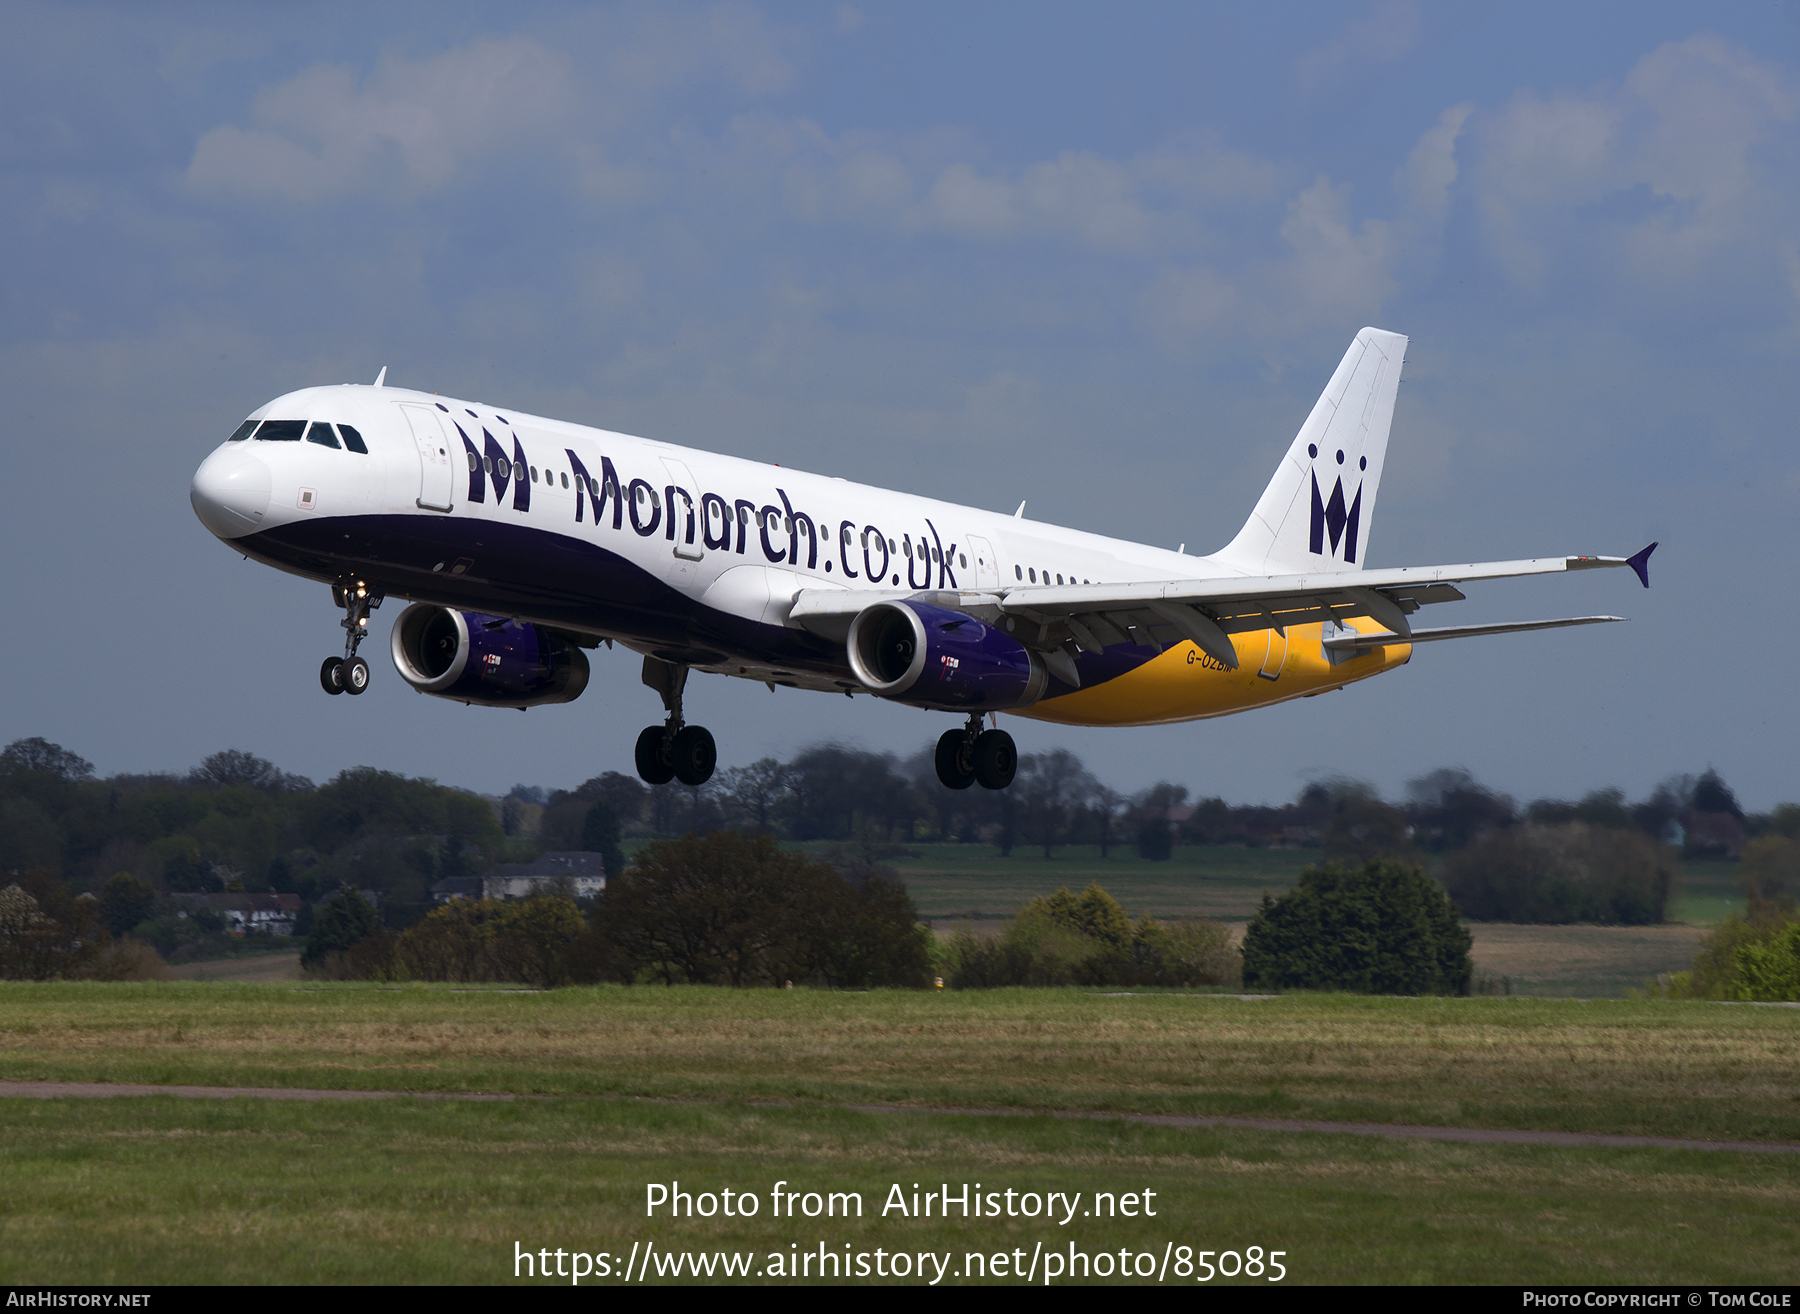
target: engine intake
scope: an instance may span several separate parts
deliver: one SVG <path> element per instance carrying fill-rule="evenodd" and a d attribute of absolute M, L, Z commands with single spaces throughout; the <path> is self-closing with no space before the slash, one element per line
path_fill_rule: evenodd
<path fill-rule="evenodd" d="M 581 648 L 539 626 L 476 613 L 464 613 L 426 603 L 413 603 L 397 619 L 390 638 L 393 661 L 402 678 L 420 692 L 471 704 L 515 708 L 573 701 L 585 690 L 591 669 Z"/>
<path fill-rule="evenodd" d="M 913 705 L 946 710 L 1007 710 L 1029 706 L 1042 698 L 1048 678 L 1042 658 L 1000 631 L 964 613 L 914 601 L 874 603 L 856 615 L 847 637 L 848 658 L 854 674 L 873 694 Z"/>

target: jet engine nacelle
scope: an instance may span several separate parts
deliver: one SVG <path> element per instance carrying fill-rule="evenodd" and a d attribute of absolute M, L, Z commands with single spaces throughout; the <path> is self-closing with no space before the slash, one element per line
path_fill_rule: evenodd
<path fill-rule="evenodd" d="M 980 711 L 1016 709 L 1034 704 L 1044 693 L 1047 676 L 1043 658 L 1004 633 L 964 613 L 913 601 L 875 603 L 856 614 L 847 638 L 849 662 L 856 676 L 873 694 L 909 704 L 936 709 Z"/>
<path fill-rule="evenodd" d="M 402 678 L 420 692 L 472 704 L 514 708 L 573 701 L 585 690 L 591 669 L 581 648 L 539 626 L 476 613 L 465 613 L 426 603 L 414 603 L 403 611 L 393 627 L 391 642 L 392 659 Z"/>

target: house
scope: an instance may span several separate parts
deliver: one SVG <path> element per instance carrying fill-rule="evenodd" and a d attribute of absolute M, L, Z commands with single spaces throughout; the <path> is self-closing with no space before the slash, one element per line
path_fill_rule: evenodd
<path fill-rule="evenodd" d="M 574 898 L 596 898 L 606 887 L 606 872 L 603 859 L 596 853 L 571 851 L 546 853 L 530 863 L 496 865 L 483 877 L 451 877 L 438 882 L 430 889 L 435 903 L 441 904 L 456 898 L 509 899 L 556 893 L 565 881 Z"/>
<path fill-rule="evenodd" d="M 170 897 L 190 908 L 205 908 L 223 918 L 229 933 L 240 935 L 255 933 L 283 936 L 292 936 L 302 902 L 297 894 L 178 894 Z M 188 911 L 184 910 L 179 915 L 186 916 Z"/>

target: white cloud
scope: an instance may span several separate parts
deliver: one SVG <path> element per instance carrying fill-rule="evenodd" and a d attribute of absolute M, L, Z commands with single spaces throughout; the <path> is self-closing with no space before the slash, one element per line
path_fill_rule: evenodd
<path fill-rule="evenodd" d="M 252 111 L 253 127 L 220 126 L 202 135 L 187 174 L 202 190 L 317 201 L 359 186 L 383 185 L 409 192 L 431 191 L 447 185 L 465 165 L 554 127 L 574 104 L 570 60 L 527 38 L 483 38 L 420 62 L 385 59 L 361 85 L 348 67 L 320 64 L 258 95 Z"/>
<path fill-rule="evenodd" d="M 188 180 L 201 191 L 311 202 L 361 188 L 415 196 L 445 188 L 475 164 L 509 152 L 547 148 L 559 154 L 572 188 L 606 205 L 642 199 L 653 187 L 646 168 L 622 161 L 618 143 L 676 89 L 701 83 L 754 98 L 784 91 L 794 79 L 793 38 L 753 8 L 731 2 L 685 13 L 651 9 L 621 20 L 603 12 L 584 16 L 558 38 L 484 36 L 425 59 L 384 58 L 366 77 L 345 65 L 318 64 L 256 96 L 247 124 L 222 124 L 200 136 L 188 170 Z"/>
<path fill-rule="evenodd" d="M 1594 267 L 1622 261 L 1630 277 L 1662 285 L 1696 274 L 1715 257 L 1744 255 L 1774 259 L 1774 234 L 1792 231 L 1792 182 L 1761 153 L 1777 132 L 1795 118 L 1795 93 L 1778 69 L 1710 35 L 1662 46 L 1642 58 L 1621 84 L 1583 94 L 1522 92 L 1500 111 L 1481 117 L 1470 177 L 1488 244 L 1512 281 L 1526 289 L 1545 289 L 1551 271 L 1575 260 Z"/>
<path fill-rule="evenodd" d="M 1301 88 L 1315 90 L 1343 77 L 1353 76 L 1359 69 L 1389 64 L 1405 56 L 1416 46 L 1419 36 L 1418 5 L 1400 0 L 1389 0 L 1368 13 L 1347 23 L 1330 42 L 1303 52 L 1295 61 L 1295 77 Z"/>

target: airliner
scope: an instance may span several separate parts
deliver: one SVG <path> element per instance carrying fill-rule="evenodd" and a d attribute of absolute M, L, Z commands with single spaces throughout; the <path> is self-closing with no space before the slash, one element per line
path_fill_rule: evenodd
<path fill-rule="evenodd" d="M 643 656 L 642 682 L 660 696 L 665 717 L 639 734 L 634 761 L 647 783 L 704 784 L 717 764 L 714 736 L 683 718 L 683 688 L 693 671 L 845 696 L 863 694 L 958 717 L 936 744 L 936 772 L 945 787 L 1005 789 L 1016 773 L 1017 750 L 998 713 L 1078 726 L 1146 726 L 1220 716 L 1336 690 L 1408 663 L 1417 643 L 1622 620 L 1601 616 L 1420 629 L 1410 619 L 1423 606 L 1464 599 L 1459 584 L 1628 565 L 1647 588 L 1650 546 L 1630 557 L 1562 556 L 1477 564 L 1367 569 L 1370 534 L 1408 338 L 1367 327 L 1360 330 L 1237 536 L 1210 557 L 1125 541 L 990 511 L 403 388 L 339 384 L 295 390 L 254 411 L 195 471 L 190 501 L 204 527 L 244 557 L 330 586 L 346 642 L 319 670 L 325 693 L 361 695 L 371 675 L 358 649 L 384 599 L 404 599 L 389 645 L 399 676 L 416 691 L 472 705 L 520 709 L 575 700 L 590 681 L 586 650 L 619 644 Z"/>

